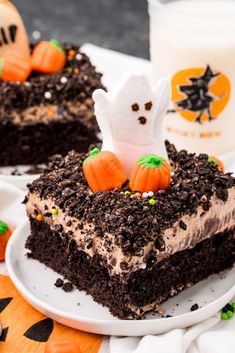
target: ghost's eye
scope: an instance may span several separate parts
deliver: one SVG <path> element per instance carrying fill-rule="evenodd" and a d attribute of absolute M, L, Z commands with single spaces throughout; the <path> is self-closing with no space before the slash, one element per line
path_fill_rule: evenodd
<path fill-rule="evenodd" d="M 139 109 L 139 105 L 136 103 L 132 104 L 131 108 L 132 106 L 132 111 L 137 112 Z"/>
<path fill-rule="evenodd" d="M 145 104 L 145 109 L 146 111 L 150 111 L 152 107 L 152 102 L 150 101 L 146 103 Z"/>

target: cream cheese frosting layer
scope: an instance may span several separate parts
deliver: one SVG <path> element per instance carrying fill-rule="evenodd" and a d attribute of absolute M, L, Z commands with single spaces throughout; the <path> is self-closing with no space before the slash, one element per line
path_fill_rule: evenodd
<path fill-rule="evenodd" d="M 26 206 L 27 212 L 30 217 L 36 218 L 37 213 L 45 214 L 50 212 L 53 208 L 57 208 L 58 214 L 54 216 L 44 216 L 44 220 L 53 231 L 59 226 L 63 226 L 63 231 L 73 238 L 76 242 L 79 250 L 83 251 L 91 257 L 98 253 L 107 263 L 110 275 L 132 272 L 146 268 L 146 259 L 149 253 L 155 254 L 157 262 L 166 258 L 177 252 L 192 248 L 198 243 L 216 234 L 235 227 L 235 188 L 228 189 L 228 198 L 226 202 L 222 201 L 213 194 L 210 201 L 212 206 L 206 213 L 200 205 L 194 214 L 184 216 L 161 234 L 165 242 L 165 251 L 160 251 L 154 247 L 154 242 L 150 242 L 144 247 L 141 256 L 129 256 L 124 254 L 121 248 L 115 244 L 115 234 L 105 233 L 102 238 L 96 235 L 94 227 L 91 223 L 83 223 L 76 218 L 68 215 L 63 210 L 58 207 L 52 199 L 42 199 L 35 193 L 29 193 L 28 200 Z M 182 229 L 179 222 L 183 222 L 188 226 L 186 230 Z M 106 245 L 108 241 L 109 247 L 108 251 Z M 122 263 L 128 264 L 123 268 Z"/>
<path fill-rule="evenodd" d="M 94 115 L 93 106 L 93 102 L 91 98 L 87 98 L 83 103 L 79 102 L 65 102 L 59 106 L 54 104 L 44 104 L 36 105 L 19 112 L 16 110 L 12 110 L 11 115 L 12 116 L 11 120 L 13 124 L 30 125 L 40 123 L 48 124 L 53 121 L 62 120 L 74 120 L 74 116 L 78 117 L 78 118 L 82 116 L 83 119 L 90 119 Z"/>

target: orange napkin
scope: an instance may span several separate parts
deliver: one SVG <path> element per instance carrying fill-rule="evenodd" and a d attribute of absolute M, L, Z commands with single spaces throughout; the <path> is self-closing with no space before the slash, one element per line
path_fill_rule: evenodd
<path fill-rule="evenodd" d="M 83 332 L 66 327 L 44 316 L 28 304 L 20 295 L 12 283 L 9 277 L 0 275 L 0 319 L 2 323 L 3 331 L 0 337 L 0 353 L 44 353 L 45 344 L 49 340 L 64 339 L 72 340 L 78 343 L 80 346 L 82 353 L 98 353 L 102 340 L 102 336 Z"/>

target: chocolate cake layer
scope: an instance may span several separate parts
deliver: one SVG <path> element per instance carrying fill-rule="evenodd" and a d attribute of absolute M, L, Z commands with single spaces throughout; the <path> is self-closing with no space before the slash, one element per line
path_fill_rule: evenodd
<path fill-rule="evenodd" d="M 42 74 L 33 72 L 26 82 L 21 83 L 13 82 L 0 82 L 0 94 L 2 103 L 0 110 L 0 166 L 23 164 L 31 164 L 47 162 L 49 156 L 58 153 L 65 155 L 69 150 L 74 149 L 80 152 L 87 151 L 89 145 L 100 141 L 98 137 L 99 129 L 94 114 L 94 110 L 92 96 L 93 91 L 98 88 L 103 88 L 101 81 L 101 74 L 97 73 L 94 66 L 91 64 L 89 59 L 85 54 L 81 53 L 79 47 L 71 44 L 65 44 L 64 47 L 67 58 L 64 69 L 52 75 Z"/>
<path fill-rule="evenodd" d="M 50 124 L 38 123 L 36 128 L 35 125 L 17 126 L 9 122 L 0 127 L 0 166 L 8 166 L 22 164 L 35 164 L 44 163 L 48 161 L 49 156 L 53 155 L 58 153 L 64 155 L 71 149 L 75 149 L 83 152 L 88 151 L 91 142 L 99 142 L 95 129 L 90 129 L 76 118 L 72 121 L 52 121 Z"/>
<path fill-rule="evenodd" d="M 85 291 L 89 294 L 99 303 L 107 306 L 112 314 L 122 319 L 139 319 L 147 312 L 153 310 L 159 311 L 158 305 L 164 300 L 179 293 L 185 288 L 189 287 L 212 274 L 217 273 L 232 266 L 235 261 L 235 230 L 226 231 L 215 235 L 199 243 L 192 249 L 185 250 L 172 255 L 168 258 L 161 261 L 157 264 L 149 260 L 145 269 L 141 269 L 133 273 L 126 273 L 121 275 L 109 276 L 108 265 L 101 256 L 97 255 L 90 257 L 84 252 L 78 250 L 76 242 L 70 238 L 70 236 L 59 228 L 53 232 L 45 222 L 38 222 L 31 218 L 31 234 L 27 241 L 26 246 L 30 251 L 28 256 L 40 261 L 59 273 L 74 284 L 78 288 Z"/>

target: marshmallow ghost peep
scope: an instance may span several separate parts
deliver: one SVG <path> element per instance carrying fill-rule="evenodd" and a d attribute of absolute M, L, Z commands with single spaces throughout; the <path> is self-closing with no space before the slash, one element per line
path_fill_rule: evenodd
<path fill-rule="evenodd" d="M 166 159 L 168 159 L 163 136 L 163 120 L 170 103 L 171 92 L 169 80 L 165 79 L 160 80 L 155 87 L 151 87 L 146 77 L 142 76 L 132 76 L 126 80 L 123 86 L 116 92 L 107 93 L 101 89 L 94 91 L 93 96 L 95 103 L 95 114 L 102 134 L 103 140 L 102 150 L 112 152 L 119 158 L 129 176 L 136 161 L 142 156 L 146 154 L 157 154 L 162 156 Z"/>
<path fill-rule="evenodd" d="M 8 55 L 12 55 L 20 57 L 28 58 L 30 57 L 30 53 L 28 39 L 24 25 L 22 20 L 16 8 L 12 5 L 10 1 L 4 0 L 0 0 L 0 57 L 3 58 Z"/>

